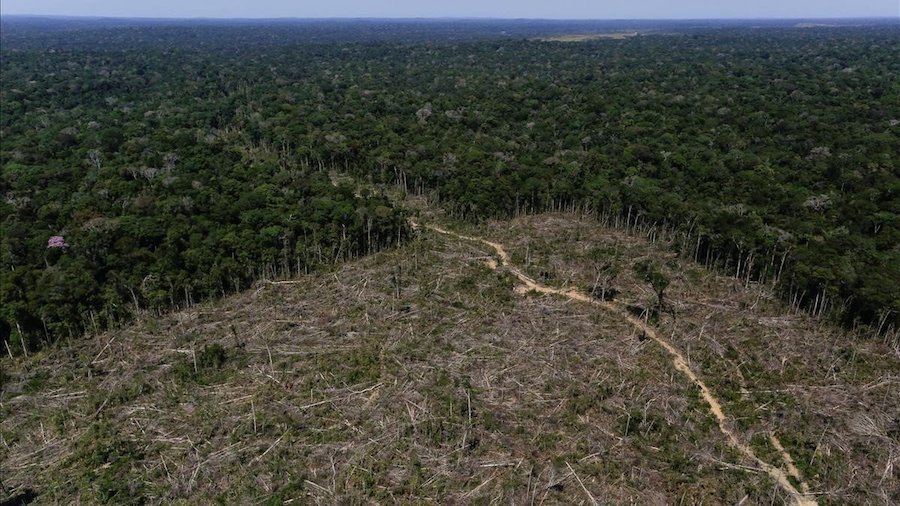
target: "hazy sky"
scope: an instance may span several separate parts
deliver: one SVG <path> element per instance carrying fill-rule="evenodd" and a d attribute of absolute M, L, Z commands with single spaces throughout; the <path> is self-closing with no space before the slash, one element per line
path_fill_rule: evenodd
<path fill-rule="evenodd" d="M 368 0 L 233 0 L 205 1 L 176 0 L 1 0 L 0 14 L 35 14 L 140 17 L 459 17 L 632 19 L 641 18 L 768 18 L 791 17 L 900 17 L 900 0 L 539 0 L 392 0 L 384 3 Z"/>

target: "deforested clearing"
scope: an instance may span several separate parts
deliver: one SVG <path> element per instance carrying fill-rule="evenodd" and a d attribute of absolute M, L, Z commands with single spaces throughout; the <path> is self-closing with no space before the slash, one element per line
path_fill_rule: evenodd
<path fill-rule="evenodd" d="M 540 40 L 550 42 L 578 42 L 607 39 L 612 40 L 623 40 L 632 37 L 637 37 L 640 33 L 636 31 L 631 32 L 598 33 L 576 34 L 565 34 L 541 38 Z"/>
<path fill-rule="evenodd" d="M 161 317 L 146 315 L 131 326 L 3 362 L 1 455 L 4 487 L 39 491 L 40 502 L 250 503 L 275 499 L 292 503 L 377 502 L 432 503 L 668 503 L 683 497 L 694 503 L 799 503 L 759 463 L 764 462 L 783 472 L 802 500 L 830 503 L 896 502 L 898 490 L 898 354 L 887 342 L 855 338 L 784 306 L 768 287 L 715 273 L 672 253 L 665 239 L 605 226 L 593 219 L 569 214 L 542 214 L 472 226 L 425 214 L 407 244 L 320 272 L 276 282 L 260 282 L 241 294 Z M 760 460 L 737 450 L 710 411 L 701 389 L 674 366 L 671 353 L 620 313 L 552 293 L 516 290 L 522 283 L 516 272 L 552 289 L 598 295 L 598 283 L 614 294 L 603 303 L 618 305 L 672 345 L 719 403 L 728 430 Z M 634 266 L 649 261 L 669 280 L 662 311 L 654 311 L 658 295 Z M 507 259 L 480 241 L 462 239 L 427 228 L 429 224 L 503 245 Z"/>

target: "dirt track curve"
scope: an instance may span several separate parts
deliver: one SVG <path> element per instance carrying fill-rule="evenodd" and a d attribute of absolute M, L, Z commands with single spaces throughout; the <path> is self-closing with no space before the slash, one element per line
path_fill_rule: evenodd
<path fill-rule="evenodd" d="M 683 354 L 672 344 L 647 323 L 633 316 L 620 306 L 616 304 L 596 299 L 581 291 L 573 289 L 558 289 L 541 284 L 511 264 L 509 255 L 502 245 L 481 238 L 459 234 L 434 225 L 424 225 L 428 229 L 463 240 L 482 243 L 494 249 L 500 260 L 500 266 L 493 259 L 487 263 L 493 270 L 503 266 L 523 283 L 515 291 L 524 294 L 532 291 L 540 293 L 556 295 L 600 307 L 626 320 L 647 335 L 668 352 L 676 369 L 683 374 L 698 387 L 712 414 L 716 418 L 719 429 L 726 437 L 730 445 L 758 465 L 759 469 L 774 479 L 792 498 L 797 506 L 817 506 L 818 504 L 809 494 L 809 488 L 800 475 L 791 456 L 784 448 L 774 433 L 769 434 L 771 442 L 781 456 L 787 471 L 766 462 L 759 458 L 750 446 L 742 442 L 731 429 L 720 403 L 709 388 L 690 367 Z M 795 479 L 800 485 L 800 491 L 790 482 L 789 476 Z M 416 222 L 409 221 L 414 230 L 420 228 Z"/>

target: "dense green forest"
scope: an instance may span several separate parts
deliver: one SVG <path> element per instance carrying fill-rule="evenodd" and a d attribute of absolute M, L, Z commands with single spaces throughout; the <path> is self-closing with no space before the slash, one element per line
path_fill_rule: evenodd
<path fill-rule="evenodd" d="M 2 135 L 2 305 L 0 325 L 4 340 L 30 347 L 126 319 L 136 308 L 162 310 L 244 288 L 261 277 L 286 276 L 392 245 L 406 236 L 403 210 L 382 195 L 337 182 L 336 173 L 372 183 L 398 184 L 409 192 L 430 194 L 456 217 L 473 220 L 547 210 L 574 210 L 673 228 L 683 233 L 682 253 L 746 276 L 777 281 L 787 301 L 853 325 L 861 322 L 882 330 L 900 324 L 900 32 L 895 24 L 848 28 L 694 27 L 675 25 L 623 40 L 546 42 L 530 38 L 559 25 L 489 30 L 480 24 L 468 39 L 457 28 L 425 41 L 426 25 L 410 24 L 411 37 L 379 38 L 370 34 L 404 28 L 345 24 L 334 30 L 301 23 L 255 26 L 212 24 L 195 27 L 183 24 L 41 30 L 32 27 L 4 28 L 0 128 Z"/>

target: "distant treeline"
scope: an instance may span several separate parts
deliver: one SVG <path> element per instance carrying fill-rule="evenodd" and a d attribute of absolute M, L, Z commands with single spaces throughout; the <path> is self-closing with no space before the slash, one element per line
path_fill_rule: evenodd
<path fill-rule="evenodd" d="M 130 37 L 146 42 L 140 49 L 81 49 L 76 39 L 123 38 L 123 29 L 72 31 L 68 48 L 48 49 L 36 42 L 2 49 L 3 216 L 2 324 L 5 335 L 25 336 L 30 345 L 123 318 L 135 307 L 161 309 L 242 288 L 261 275 L 283 275 L 377 249 L 404 238 L 402 214 L 383 196 L 362 194 L 328 179 L 334 171 L 433 195 L 455 216 L 472 220 L 553 209 L 570 209 L 625 216 L 689 231 L 688 253 L 752 277 L 777 278 L 787 301 L 855 323 L 887 327 L 900 325 L 900 38 L 896 26 L 800 29 L 766 28 L 693 29 L 631 38 L 573 43 L 496 39 L 478 41 L 277 43 L 280 26 L 248 32 L 243 27 L 166 27 L 132 27 Z M 215 44 L 228 32 L 258 41 L 240 49 Z M 62 236 L 68 247 L 47 247 L 52 236 Z"/>

